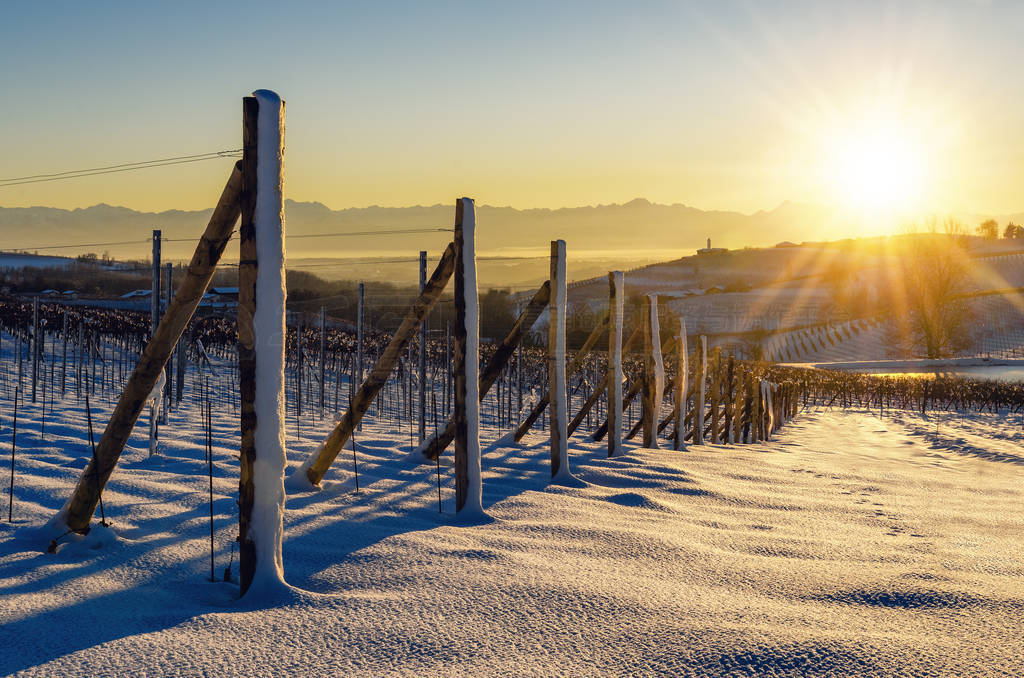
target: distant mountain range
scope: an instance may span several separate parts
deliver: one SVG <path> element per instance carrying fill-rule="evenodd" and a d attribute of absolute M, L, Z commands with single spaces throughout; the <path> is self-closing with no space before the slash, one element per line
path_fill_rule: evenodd
<path fill-rule="evenodd" d="M 582 257 L 621 258 L 623 262 L 661 260 L 691 253 L 711 238 L 715 247 L 769 246 L 781 241 L 833 240 L 839 238 L 899 231 L 900 223 L 863 225 L 834 207 L 786 202 L 772 210 L 746 214 L 729 211 L 706 211 L 680 204 L 660 205 L 639 198 L 628 203 L 555 209 L 517 209 L 509 207 L 478 206 L 477 213 L 479 251 L 492 254 L 545 254 L 552 238 L 566 239 L 570 253 Z M 119 259 L 149 257 L 150 231 L 161 228 L 164 238 L 183 241 L 164 243 L 164 259 L 187 259 L 212 210 L 145 212 L 103 204 L 70 210 L 45 207 L 0 208 L 0 250 L 37 249 L 42 253 L 75 255 L 84 252 L 107 253 Z M 291 236 L 390 230 L 451 228 L 455 212 L 452 205 L 352 208 L 333 211 L 321 203 L 286 201 L 287 229 Z M 378 236 L 288 238 L 288 259 L 336 257 L 413 256 L 423 248 L 436 255 L 451 237 L 446 232 Z M 971 228 L 986 215 L 958 215 Z M 997 216 L 1002 225 L 1008 220 L 1024 223 L 1024 214 Z M 61 250 L 44 248 L 68 245 L 84 245 Z"/>

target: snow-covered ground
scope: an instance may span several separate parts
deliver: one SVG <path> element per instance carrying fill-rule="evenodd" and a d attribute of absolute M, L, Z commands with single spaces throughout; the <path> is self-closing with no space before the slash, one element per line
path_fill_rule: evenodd
<path fill-rule="evenodd" d="M 292 493 L 287 498 L 283 556 L 290 592 L 261 605 L 239 600 L 237 583 L 209 582 L 209 511 L 203 430 L 198 407 L 173 411 L 157 456 L 149 458 L 144 417 L 103 497 L 111 529 L 95 528 L 85 539 L 65 538 L 56 554 L 47 554 L 37 529 L 61 506 L 89 455 L 84 410 L 70 397 L 47 417 L 45 439 L 39 435 L 39 407 L 22 403 L 19 417 L 13 523 L 0 523 L 0 673 L 24 675 L 508 675 L 707 674 L 1020 675 L 1024 672 L 1024 457 L 1021 420 L 1012 416 L 804 411 L 769 444 L 653 452 L 627 443 L 624 457 L 607 459 L 606 447 L 575 435 L 570 444 L 572 471 L 586 487 L 551 486 L 547 435 L 531 432 L 522 447 L 491 443 L 503 432 L 483 428 L 483 504 L 491 520 L 469 524 L 456 520 L 450 452 L 440 465 L 442 510 L 439 514 L 435 467 L 411 463 L 408 427 L 366 422 L 356 437 L 360 492 L 354 491 L 352 454 L 344 451 L 319 492 Z M 221 579 L 236 527 L 238 417 L 226 403 L 213 415 L 216 575 Z M 330 429 L 332 421 L 307 421 L 298 437 L 293 416 L 288 425 L 289 467 L 299 464 Z M 93 415 L 98 437 L 112 406 L 101 399 Z M 0 444 L 10 450 L 10 410 L 0 419 Z"/>

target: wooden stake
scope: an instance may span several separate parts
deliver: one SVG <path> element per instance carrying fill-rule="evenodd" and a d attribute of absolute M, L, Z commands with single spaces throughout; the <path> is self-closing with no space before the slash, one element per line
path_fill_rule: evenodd
<path fill-rule="evenodd" d="M 97 447 L 96 462 L 90 462 L 84 470 L 66 507 L 57 517 L 69 529 L 81 531 L 88 526 L 96 507 L 99 495 L 114 469 L 147 398 L 157 380 L 177 340 L 192 316 L 213 275 L 239 214 L 239 196 L 241 189 L 241 167 L 239 162 L 235 167 L 193 255 L 186 275 L 169 309 L 128 380 Z"/>

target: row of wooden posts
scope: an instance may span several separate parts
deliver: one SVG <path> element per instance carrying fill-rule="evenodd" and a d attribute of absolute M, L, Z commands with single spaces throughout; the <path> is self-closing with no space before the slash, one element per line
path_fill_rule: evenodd
<path fill-rule="evenodd" d="M 318 485 L 358 426 L 415 336 L 420 336 L 420 364 L 424 359 L 424 321 L 454 276 L 455 323 L 453 337 L 454 412 L 447 426 L 428 438 L 420 425 L 424 459 L 435 459 L 454 441 L 457 511 L 482 511 L 478 405 L 503 371 L 526 334 L 545 310 L 548 314 L 548 390 L 522 422 L 514 436 L 518 442 L 549 406 L 552 478 L 569 478 L 568 438 L 606 389 L 609 415 L 597 438 L 607 437 L 609 456 L 623 453 L 622 439 L 637 433 L 622 434 L 622 413 L 642 391 L 642 415 L 638 423 L 645 446 L 656 447 L 658 431 L 674 423 L 673 445 L 679 450 L 685 442 L 752 442 L 768 438 L 773 430 L 795 412 L 796 399 L 790 389 L 766 381 L 755 371 L 717 351 L 709 356 L 703 336 L 695 360 L 687 354 L 685 325 L 680 325 L 678 336 L 661 344 L 656 296 L 647 297 L 641 323 L 623 344 L 623 273 L 609 273 L 610 311 L 568 364 L 566 360 L 566 242 L 551 242 L 551 277 L 540 288 L 486 364 L 480 369 L 475 248 L 475 213 L 472 201 L 464 197 L 456 202 L 454 236 L 431 275 L 421 277 L 421 289 L 397 331 L 352 395 L 348 407 L 323 443 L 298 470 L 309 484 Z M 281 175 L 264 182 L 259 175 L 283 156 L 283 133 L 263 138 L 260 107 L 275 101 L 265 92 L 243 100 L 243 158 L 234 168 L 178 288 L 128 380 L 90 461 L 56 522 L 69 531 L 87 531 L 97 504 L 147 399 L 204 294 L 240 217 L 238 345 L 240 424 L 239 536 L 241 587 L 243 596 L 262 568 L 280 571 L 280 532 L 283 491 L 278 501 L 276 548 L 263 542 L 267 533 L 253 527 L 254 507 L 264 500 L 256 492 L 283 482 L 283 464 L 277 480 L 257 477 L 269 471 L 259 463 L 272 432 L 257 436 L 260 427 L 283 426 L 283 420 L 258 421 L 257 399 L 266 385 L 257 383 L 260 356 L 278 359 L 283 373 L 284 343 L 276 328 L 255 327 L 259 303 L 268 303 L 256 295 L 262 258 L 280 266 L 282 252 L 261 252 L 259 244 L 269 242 L 259 229 L 278 228 L 273 236 L 283 239 L 283 221 L 259 223 L 259 205 L 269 197 L 259 192 L 270 185 L 280 205 Z M 604 380 L 570 422 L 565 382 L 580 366 L 607 329 L 608 333 L 608 369 Z M 622 355 L 642 340 L 645 372 L 623 394 Z M 680 367 L 674 384 L 665 384 L 664 355 L 674 351 Z M 675 394 L 669 417 L 661 419 L 664 392 Z M 275 124 L 283 131 L 283 105 L 280 101 Z M 278 310 L 283 333 L 284 307 Z"/>

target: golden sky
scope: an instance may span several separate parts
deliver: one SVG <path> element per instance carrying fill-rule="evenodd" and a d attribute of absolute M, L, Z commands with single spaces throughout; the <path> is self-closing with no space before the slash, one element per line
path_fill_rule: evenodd
<path fill-rule="evenodd" d="M 628 7 L 620 3 L 375 3 L 224 4 L 180 3 L 159 8 L 118 3 L 8 6 L 0 33 L 0 58 L 12 67 L 1 77 L 6 105 L 0 132 L 0 177 L 7 178 L 240 147 L 240 98 L 256 88 L 273 88 L 287 100 L 287 197 L 324 203 L 332 208 L 448 203 L 464 194 L 482 203 L 526 208 L 621 203 L 641 196 L 655 202 L 748 212 L 773 208 L 785 200 L 837 204 L 860 210 L 1003 213 L 1023 210 L 1024 139 L 1018 113 L 1024 103 L 1024 84 L 1015 74 L 1023 53 L 1024 6 L 1014 2 L 650 2 Z M 0 207 L 43 205 L 70 208 L 105 202 L 150 211 L 212 206 L 228 173 L 229 159 L 141 171 L 0 188 Z"/>

